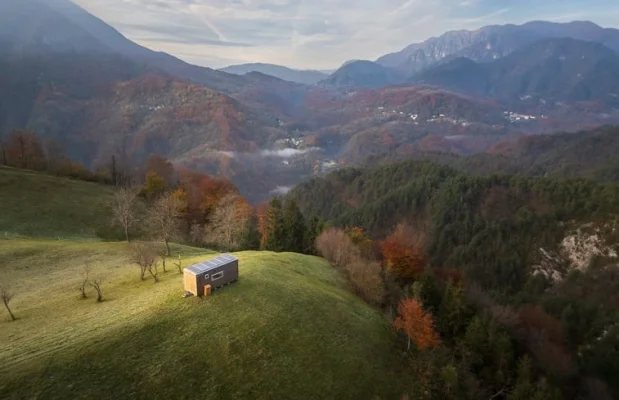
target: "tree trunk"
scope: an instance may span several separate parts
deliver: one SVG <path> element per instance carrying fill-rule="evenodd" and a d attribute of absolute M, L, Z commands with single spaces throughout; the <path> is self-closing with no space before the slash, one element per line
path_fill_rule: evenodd
<path fill-rule="evenodd" d="M 410 351 L 411 340 L 409 336 L 408 338 L 407 347 L 407 351 Z"/>
<path fill-rule="evenodd" d="M 4 304 L 10 316 L 12 321 L 15 321 L 16 319 L 16 318 L 12 312 L 9 307 L 9 305 L 6 299 L 4 299 Z"/>
<path fill-rule="evenodd" d="M 130 242 L 128 230 L 128 224 L 125 223 L 124 228 L 125 232 L 126 242 L 128 243 Z"/>
<path fill-rule="evenodd" d="M 171 256 L 169 244 L 169 239 L 166 237 L 164 240 L 165 242 L 167 254 L 167 256 Z"/>

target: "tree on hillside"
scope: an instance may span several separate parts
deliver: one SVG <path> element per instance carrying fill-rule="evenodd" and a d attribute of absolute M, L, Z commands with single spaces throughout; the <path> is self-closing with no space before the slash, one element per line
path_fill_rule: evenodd
<path fill-rule="evenodd" d="M 346 265 L 345 268 L 349 279 L 352 284 L 357 295 L 373 305 L 378 305 L 382 303 L 384 298 L 385 292 L 384 283 L 381 276 L 382 269 L 380 263 L 366 260 L 359 258 Z"/>
<path fill-rule="evenodd" d="M 146 175 L 146 179 L 144 187 L 144 191 L 147 197 L 151 199 L 156 197 L 164 192 L 166 185 L 164 178 L 159 175 L 155 172 L 150 172 Z"/>
<path fill-rule="evenodd" d="M 256 215 L 251 215 L 247 220 L 244 227 L 241 237 L 239 245 L 241 250 L 260 250 L 260 234 L 258 230 L 258 219 Z"/>
<path fill-rule="evenodd" d="M 90 280 L 89 277 L 91 271 L 91 267 L 89 263 L 86 263 L 84 266 L 83 273 L 83 277 L 81 281 L 80 280 L 80 285 L 78 289 L 80 291 L 82 300 L 87 298 L 86 288 L 88 285 Z"/>
<path fill-rule="evenodd" d="M 10 302 L 13 298 L 14 297 L 14 293 L 8 283 L 4 282 L 6 283 L 0 283 L 0 298 L 9 314 L 12 321 L 16 321 L 16 318 L 12 311 L 10 307 Z"/>
<path fill-rule="evenodd" d="M 434 329 L 434 324 L 431 313 L 425 311 L 419 301 L 415 299 L 408 299 L 400 302 L 398 309 L 398 315 L 394 321 L 394 325 L 397 330 L 405 333 L 408 338 L 408 344 L 407 348 L 410 349 L 411 340 L 415 343 L 418 349 L 423 350 L 429 348 L 440 346 L 440 340 L 438 335 Z"/>
<path fill-rule="evenodd" d="M 285 231 L 283 214 L 281 201 L 276 198 L 271 201 L 267 210 L 265 220 L 265 228 L 266 238 L 264 241 L 264 249 L 270 251 L 280 252 L 284 250 L 285 246 Z"/>
<path fill-rule="evenodd" d="M 390 273 L 399 278 L 405 279 L 416 278 L 422 274 L 427 262 L 424 249 L 424 244 L 423 235 L 416 231 L 406 224 L 399 224 L 391 235 L 385 239 L 381 245 L 386 268 Z"/>
<path fill-rule="evenodd" d="M 320 234 L 323 231 L 324 225 L 323 221 L 317 216 L 315 215 L 310 217 L 307 223 L 307 226 L 304 238 L 304 253 L 307 254 L 313 255 L 317 254 L 316 243 L 316 239 Z"/>
<path fill-rule="evenodd" d="M 165 158 L 159 155 L 151 155 L 148 159 L 146 163 L 146 174 L 154 173 L 163 179 L 165 187 L 174 187 L 177 183 L 177 174 L 172 163 Z"/>
<path fill-rule="evenodd" d="M 233 194 L 229 194 L 224 197 L 212 214 L 209 222 L 206 227 L 206 242 L 217 245 L 228 250 L 233 250 L 238 248 L 242 233 L 246 223 L 250 217 L 252 212 L 251 207 L 243 198 Z"/>
<path fill-rule="evenodd" d="M 306 225 L 305 220 L 295 201 L 291 200 L 286 202 L 283 214 L 283 223 L 284 237 L 283 250 L 286 251 L 298 253 L 303 253 L 305 247 L 304 242 L 306 231 Z"/>
<path fill-rule="evenodd" d="M 113 223 L 121 226 L 124 230 L 126 242 L 130 242 L 129 231 L 131 226 L 138 221 L 136 208 L 138 197 L 138 189 L 127 187 L 119 190 L 114 194 L 112 208 Z"/>
<path fill-rule="evenodd" d="M 7 145 L 7 163 L 8 165 L 20 168 L 38 170 L 43 170 L 45 167 L 45 156 L 42 145 L 36 133 L 25 130 L 19 130 L 12 134 Z"/>
<path fill-rule="evenodd" d="M 171 238 L 178 234 L 180 222 L 179 220 L 183 215 L 182 211 L 185 206 L 182 200 L 172 194 L 166 194 L 157 199 L 148 210 L 147 221 L 147 225 L 152 236 L 164 242 L 167 250 L 167 255 L 170 256 L 169 242 Z"/>
<path fill-rule="evenodd" d="M 68 161 L 65 151 L 63 147 L 58 141 L 54 139 L 50 139 L 45 142 L 45 151 L 47 162 L 47 170 L 52 173 L 58 174 L 61 170 L 66 161 Z"/>
<path fill-rule="evenodd" d="M 343 268 L 347 265 L 361 258 L 360 250 L 354 244 L 352 240 L 343 230 L 335 228 L 330 228 L 321 233 L 316 240 L 316 247 L 319 254 L 323 257 L 331 262 L 335 266 L 339 268 Z"/>
<path fill-rule="evenodd" d="M 98 277 L 91 280 L 90 285 L 91 286 L 95 289 L 97 293 L 97 297 L 96 301 L 98 302 L 102 302 L 103 301 L 102 290 L 102 278 Z"/>
<path fill-rule="evenodd" d="M 157 257 L 157 252 L 153 245 L 149 243 L 139 242 L 131 244 L 129 251 L 129 261 L 140 268 L 140 279 L 144 282 L 147 271 L 151 275 L 155 282 L 158 282 Z"/>

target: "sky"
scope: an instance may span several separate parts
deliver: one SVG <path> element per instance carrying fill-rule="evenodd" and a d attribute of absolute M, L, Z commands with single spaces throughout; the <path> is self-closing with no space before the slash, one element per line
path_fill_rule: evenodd
<path fill-rule="evenodd" d="M 576 20 L 590 20 L 604 27 L 619 27 L 619 1 L 615 0 L 72 0 L 77 4 L 116 28 L 130 39 L 153 50 L 164 51 L 195 64 L 216 68 L 234 64 L 257 62 L 278 64 L 301 69 L 336 69 L 346 61 L 356 59 L 375 59 L 382 55 L 400 50 L 410 44 L 456 29 L 474 29 L 491 24 L 522 23 L 532 20 L 545 20 L 561 22 Z"/>

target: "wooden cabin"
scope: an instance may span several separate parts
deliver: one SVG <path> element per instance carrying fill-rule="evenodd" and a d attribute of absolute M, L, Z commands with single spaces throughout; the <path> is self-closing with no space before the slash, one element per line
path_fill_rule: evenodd
<path fill-rule="evenodd" d="M 195 264 L 184 269 L 184 285 L 185 291 L 191 293 L 196 296 L 202 296 L 205 292 L 205 288 L 208 284 L 213 289 L 229 284 L 237 280 L 239 275 L 238 270 L 238 258 L 229 254 L 225 254 L 215 258 Z"/>

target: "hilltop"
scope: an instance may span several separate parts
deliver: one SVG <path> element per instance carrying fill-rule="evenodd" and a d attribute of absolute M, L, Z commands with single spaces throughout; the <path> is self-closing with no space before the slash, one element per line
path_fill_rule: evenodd
<path fill-rule="evenodd" d="M 110 234 L 110 206 L 114 190 L 112 186 L 58 177 L 42 173 L 4 167 L 0 167 L 0 203 L 2 210 L 0 214 L 0 236 L 54 237 L 93 239 Z"/>
<path fill-rule="evenodd" d="M 10 399 L 41 397 L 50 398 L 192 398 L 221 399 L 244 398 L 301 398 L 324 399 L 394 398 L 402 393 L 404 378 L 398 354 L 392 346 L 393 334 L 382 316 L 348 291 L 344 282 L 325 261 L 308 256 L 262 252 L 236 253 L 240 260 L 240 278 L 238 282 L 217 292 L 210 298 L 182 298 L 182 278 L 175 270 L 163 275 L 160 283 L 140 282 L 137 270 L 126 262 L 126 244 L 82 243 L 17 240 L 0 241 L 1 275 L 15 282 L 14 311 L 18 318 L 15 322 L 0 321 L 0 397 Z M 92 298 L 80 300 L 77 288 L 87 259 L 94 268 L 93 275 L 103 277 L 104 303 L 98 304 Z M 173 254 L 182 254 L 185 265 L 214 256 L 203 250 L 175 245 Z"/>

